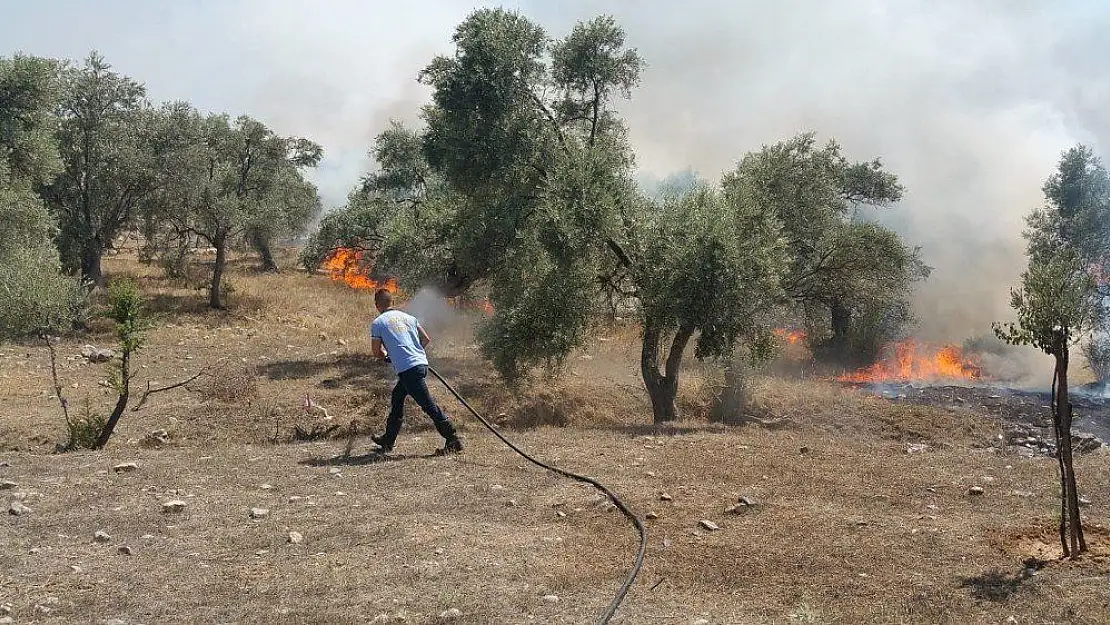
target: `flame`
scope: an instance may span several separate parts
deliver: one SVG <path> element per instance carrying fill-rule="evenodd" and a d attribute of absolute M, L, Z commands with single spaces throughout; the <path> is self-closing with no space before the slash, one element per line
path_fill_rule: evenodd
<path fill-rule="evenodd" d="M 396 280 L 391 278 L 384 282 L 380 282 L 366 275 L 362 262 L 364 252 L 347 248 L 337 248 L 323 264 L 323 268 L 329 275 L 332 280 L 342 282 L 355 289 L 375 290 L 382 287 L 393 293 L 398 292 L 398 286 Z"/>
<path fill-rule="evenodd" d="M 837 377 L 838 381 L 872 383 L 930 381 L 945 379 L 968 380 L 979 380 L 982 376 L 981 366 L 975 358 L 965 356 L 962 350 L 954 345 L 947 345 L 938 349 L 922 345 L 910 339 L 893 345 L 893 355 L 869 367 Z"/>
<path fill-rule="evenodd" d="M 786 328 L 776 328 L 772 331 L 775 335 L 784 340 L 791 345 L 797 345 L 802 343 L 806 338 L 806 332 L 801 330 L 794 330 Z"/>

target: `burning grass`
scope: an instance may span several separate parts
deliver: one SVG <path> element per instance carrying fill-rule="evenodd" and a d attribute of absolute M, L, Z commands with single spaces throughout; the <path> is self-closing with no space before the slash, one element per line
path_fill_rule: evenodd
<path fill-rule="evenodd" d="M 962 349 L 954 345 L 935 347 L 924 344 L 911 338 L 888 347 L 886 356 L 875 364 L 860 370 L 839 376 L 838 380 L 846 382 L 868 383 L 921 382 L 933 383 L 957 380 L 968 381 L 977 381 L 983 378 L 982 366 L 976 357 L 965 354 Z"/>

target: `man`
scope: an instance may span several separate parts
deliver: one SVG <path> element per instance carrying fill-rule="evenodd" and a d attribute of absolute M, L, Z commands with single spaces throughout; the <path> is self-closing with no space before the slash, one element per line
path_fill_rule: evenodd
<path fill-rule="evenodd" d="M 456 453 L 462 451 L 462 445 L 452 423 L 432 398 L 426 383 L 428 361 L 424 348 L 431 340 L 415 317 L 393 308 L 393 296 L 387 289 L 378 289 L 374 296 L 376 308 L 380 314 L 371 324 L 372 353 L 376 357 L 391 363 L 398 375 L 398 381 L 392 392 L 390 412 L 384 435 L 370 437 L 379 446 L 378 453 L 391 452 L 403 423 L 403 410 L 406 396 L 411 396 L 433 421 L 438 432 L 446 441 L 442 453 Z"/>

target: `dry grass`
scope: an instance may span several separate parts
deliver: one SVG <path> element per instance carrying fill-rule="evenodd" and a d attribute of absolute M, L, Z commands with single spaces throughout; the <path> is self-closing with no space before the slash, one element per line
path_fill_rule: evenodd
<path fill-rule="evenodd" d="M 106 452 L 52 455 L 64 429 L 49 387 L 44 349 L 34 345 L 0 347 L 0 462 L 0 478 L 19 485 L 0 494 L 2 505 L 18 494 L 33 512 L 0 520 L 0 603 L 11 602 L 16 623 L 103 623 L 114 617 L 129 623 L 367 623 L 380 614 L 405 614 L 408 623 L 440 623 L 439 612 L 454 606 L 464 615 L 454 623 L 588 623 L 608 602 L 633 554 L 634 538 L 619 514 L 605 508 L 590 489 L 536 471 L 481 431 L 442 390 L 434 391 L 462 426 L 469 450 L 462 457 L 431 457 L 438 436 L 415 410 L 393 458 L 375 463 L 362 438 L 347 458 L 344 439 L 284 445 L 294 425 L 320 424 L 322 416 L 303 409 L 306 392 L 345 430 L 354 418 L 362 431 L 381 428 L 392 378 L 388 369 L 366 357 L 370 298 L 305 273 L 258 276 L 244 263 L 233 266 L 232 312 L 205 312 L 202 294 L 169 283 L 135 263 L 115 258 L 109 269 L 138 274 L 164 316 L 137 358 L 139 382 L 172 383 L 224 359 L 219 380 L 157 395 L 140 412 L 127 412 Z M 1054 562 L 1055 475 L 1052 460 L 1006 457 L 989 445 L 995 426 L 977 414 L 890 403 L 827 383 L 767 377 L 755 380 L 754 391 L 767 412 L 766 424 L 735 428 L 706 423 L 704 414 L 721 378 L 711 367 L 693 365 L 682 386 L 683 422 L 656 433 L 638 380 L 636 329 L 615 327 L 588 352 L 575 356 L 565 377 L 511 396 L 477 358 L 465 324 L 445 323 L 433 330 L 435 363 L 477 405 L 499 418 L 521 444 L 550 461 L 601 478 L 642 514 L 654 512 L 646 567 L 615 622 L 630 624 L 761 623 L 1003 623 L 1102 623 L 1110 621 L 1110 505 L 1102 498 L 1110 486 L 1108 453 L 1088 454 L 1077 461 L 1081 488 L 1094 502 L 1084 509 L 1094 553 L 1077 563 Z M 103 365 L 86 365 L 77 355 L 82 344 L 111 342 L 105 327 L 91 335 L 63 341 L 61 375 L 72 400 L 110 401 Z M 153 429 L 167 429 L 170 441 L 157 450 L 141 443 Z M 162 514 L 161 503 L 178 497 L 189 503 L 181 515 Z M 757 502 L 740 515 L 723 512 L 742 495 Z M 114 473 L 112 465 L 137 461 L 137 473 Z M 267 519 L 249 519 L 250 507 L 269 508 Z M 98 528 L 113 535 L 106 545 L 91 539 Z M 924 453 L 907 454 L 907 443 L 927 443 Z M 720 525 L 716 533 L 698 529 L 702 518 Z M 304 544 L 288 544 L 290 530 L 304 534 Z M 970 485 L 983 485 L 985 495 L 968 495 Z"/>

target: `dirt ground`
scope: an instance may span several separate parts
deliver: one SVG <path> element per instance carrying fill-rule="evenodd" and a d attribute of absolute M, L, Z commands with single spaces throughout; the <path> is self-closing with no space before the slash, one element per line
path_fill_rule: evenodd
<path fill-rule="evenodd" d="M 205 312 L 203 293 L 171 283 L 136 262 L 113 258 L 108 271 L 140 276 L 158 318 L 147 347 L 136 356 L 139 389 L 173 383 L 203 370 L 210 372 L 187 387 L 153 395 L 143 410 L 128 411 L 104 452 L 53 453 L 66 431 L 50 382 L 47 350 L 38 344 L 0 346 L 0 604 L 13 623 L 490 623 L 592 623 L 607 605 L 636 553 L 635 533 L 596 491 L 529 466 L 481 428 L 441 388 L 432 389 L 461 426 L 468 449 L 458 458 L 431 455 L 441 442 L 414 406 L 396 452 L 383 460 L 369 454 L 367 431 L 382 427 L 392 375 L 366 356 L 370 297 L 319 277 L 290 269 L 277 276 L 256 275 L 246 262 L 234 265 L 230 312 Z M 467 328 L 476 317 L 430 310 L 434 364 L 521 444 L 545 460 L 601 479 L 647 520 L 649 544 L 645 567 L 613 623 L 637 624 L 848 623 L 1110 623 L 1110 452 L 1083 454 L 1077 464 L 1091 554 L 1074 563 L 1056 560 L 1057 482 L 1053 459 L 1019 455 L 991 442 L 998 420 L 972 410 L 898 402 L 830 383 L 761 377 L 755 389 L 766 414 L 761 422 L 730 428 L 705 422 L 705 405 L 718 379 L 713 369 L 693 364 L 683 384 L 684 422 L 657 432 L 636 376 L 636 329 L 615 326 L 556 381 L 542 381 L 515 397 L 503 389 L 479 358 Z M 105 412 L 111 407 L 105 364 L 89 364 L 79 353 L 85 344 L 111 348 L 110 328 L 96 323 L 90 333 L 61 340 L 59 375 L 71 404 Z M 323 440 L 293 441 L 294 428 L 323 431 L 337 425 Z M 306 392 L 332 419 L 304 408 Z M 162 511 L 171 499 L 186 502 L 181 512 Z M 6 512 L 14 500 L 29 509 L 18 516 Z M 742 496 L 754 504 L 726 512 Z"/>

